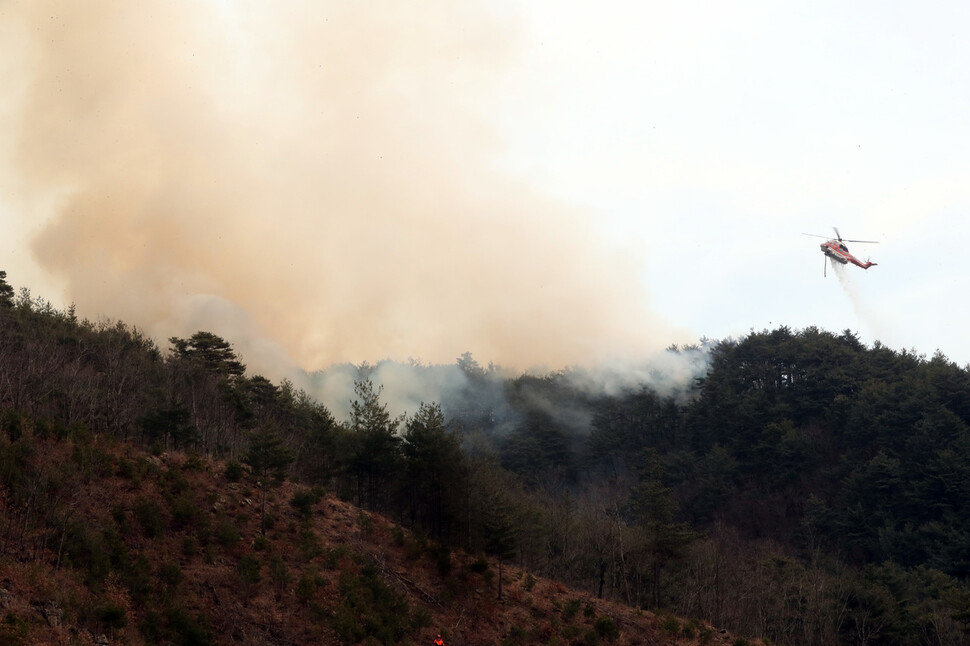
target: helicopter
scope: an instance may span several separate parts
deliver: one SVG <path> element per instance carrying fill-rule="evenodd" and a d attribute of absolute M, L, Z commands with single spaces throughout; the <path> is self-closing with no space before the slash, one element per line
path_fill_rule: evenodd
<path fill-rule="evenodd" d="M 833 262 L 837 262 L 844 265 L 850 263 L 860 267 L 866 269 L 877 264 L 869 261 L 863 262 L 850 253 L 848 248 L 845 243 L 848 242 L 859 243 L 878 244 L 878 241 L 852 240 L 847 240 L 842 238 L 837 228 L 833 227 L 836 237 L 834 238 L 813 234 L 805 233 L 805 235 L 816 237 L 828 238 L 827 242 L 821 244 L 820 248 L 824 255 Z M 823 265 L 823 276 L 826 275 L 827 263 Z"/>

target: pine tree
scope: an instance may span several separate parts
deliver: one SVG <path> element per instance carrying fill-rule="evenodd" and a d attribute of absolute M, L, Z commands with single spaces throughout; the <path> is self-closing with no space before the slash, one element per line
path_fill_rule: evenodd
<path fill-rule="evenodd" d="M 188 339 L 181 339 L 175 336 L 169 339 L 172 344 L 177 357 L 187 360 L 213 374 L 223 377 L 239 377 L 245 373 L 245 365 L 240 362 L 231 345 L 225 340 L 211 332 L 199 331 L 194 334 Z"/>
<path fill-rule="evenodd" d="M 375 388 L 369 379 L 355 381 L 356 400 L 352 401 L 349 440 L 348 470 L 357 480 L 358 503 L 365 504 L 376 510 L 386 501 L 389 484 L 397 474 L 400 464 L 400 438 L 396 432 L 401 419 L 391 417 L 385 405 L 380 403 L 380 394 L 384 388 Z"/>
<path fill-rule="evenodd" d="M 429 532 L 440 539 L 466 484 L 465 463 L 458 435 L 449 432 L 440 406 L 436 403 L 428 404 L 422 403 L 417 414 L 406 422 L 406 429 L 402 445 L 402 451 L 405 462 L 405 489 L 410 500 L 412 520 L 417 516 L 427 524 Z"/>
<path fill-rule="evenodd" d="M 250 468 L 250 472 L 261 492 L 261 531 L 265 535 L 266 523 L 265 504 L 268 489 L 278 486 L 285 480 L 290 466 L 293 461 L 293 456 L 287 448 L 283 439 L 276 430 L 269 426 L 261 426 L 250 434 L 250 446 L 242 461 Z"/>
<path fill-rule="evenodd" d="M 6 282 L 6 271 L 0 270 L 0 307 L 10 308 L 14 305 L 15 290 Z"/>
<path fill-rule="evenodd" d="M 515 556 L 517 549 L 514 520 L 509 506 L 506 501 L 499 499 L 484 512 L 482 520 L 482 527 L 485 539 L 485 552 L 497 558 L 499 566 L 498 589 L 498 599 L 502 600 L 503 590 L 503 562 Z"/>

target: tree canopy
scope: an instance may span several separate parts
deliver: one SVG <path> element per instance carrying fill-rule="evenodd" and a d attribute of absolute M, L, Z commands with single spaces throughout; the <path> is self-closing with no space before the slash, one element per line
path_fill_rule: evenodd
<path fill-rule="evenodd" d="M 966 621 L 970 562 L 970 372 L 938 353 L 929 358 L 876 343 L 867 347 L 851 332 L 777 328 L 705 345 L 709 363 L 686 396 L 668 397 L 644 383 L 613 391 L 584 388 L 566 372 L 509 377 L 478 365 L 467 352 L 456 361 L 462 381 L 453 401 L 423 403 L 411 416 L 393 417 L 371 370 L 360 369 L 348 420 L 339 420 L 304 391 L 251 374 L 229 343 L 211 331 L 171 340 L 172 352 L 164 358 L 150 339 L 123 323 L 82 321 L 23 290 L 16 299 L 0 271 L 0 501 L 9 513 L 7 536 L 38 521 L 36 502 L 57 483 L 29 470 L 34 437 L 76 439 L 78 464 L 86 464 L 92 434 L 142 445 L 156 452 L 175 449 L 242 461 L 268 489 L 285 476 L 331 491 L 449 545 L 519 563 L 601 594 L 639 605 L 671 608 L 786 643 L 921 643 L 904 637 L 915 629 L 939 637 L 935 643 L 956 643 Z"/>

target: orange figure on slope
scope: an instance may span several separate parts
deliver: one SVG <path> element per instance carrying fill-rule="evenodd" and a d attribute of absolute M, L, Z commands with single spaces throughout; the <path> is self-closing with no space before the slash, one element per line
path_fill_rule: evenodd
<path fill-rule="evenodd" d="M 434 646 L 444 646 L 444 643 L 440 635 L 440 633 L 433 642 Z"/>

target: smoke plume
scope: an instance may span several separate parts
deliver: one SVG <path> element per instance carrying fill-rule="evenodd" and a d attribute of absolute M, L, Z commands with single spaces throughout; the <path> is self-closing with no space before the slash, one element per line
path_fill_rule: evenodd
<path fill-rule="evenodd" d="M 507 102 L 501 82 L 523 36 L 513 17 L 492 13 L 491 3 L 423 0 L 417 3 L 272 0 L 153 0 L 135 3 L 116 0 L 8 0 L 0 5 L 0 58 L 11 75 L 7 100 L 0 105 L 0 129 L 15 136 L 1 147 L 0 177 L 25 217 L 45 219 L 32 248 L 39 263 L 54 276 L 83 317 L 107 316 L 133 323 L 158 340 L 209 329 L 233 343 L 251 370 L 278 379 L 340 363 L 412 358 L 450 363 L 464 351 L 510 368 L 595 362 L 605 357 L 642 356 L 671 342 L 671 332 L 647 304 L 640 249 L 607 244 L 596 234 L 594 213 L 560 202 L 501 168 L 502 141 L 491 115 Z"/>

